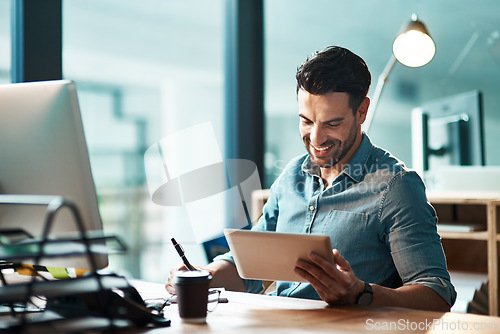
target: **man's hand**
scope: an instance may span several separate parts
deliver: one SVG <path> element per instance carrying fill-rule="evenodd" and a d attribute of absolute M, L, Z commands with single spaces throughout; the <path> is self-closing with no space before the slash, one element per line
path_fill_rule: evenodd
<path fill-rule="evenodd" d="M 339 254 L 338 250 L 334 249 L 333 253 L 335 264 L 312 252 L 308 260 L 298 260 L 296 265 L 295 272 L 302 277 L 309 281 L 322 299 L 330 304 L 351 303 L 355 303 L 357 297 L 364 289 L 364 283 L 355 276 L 349 263 Z M 386 306 L 399 307 L 446 312 L 450 311 L 450 305 L 431 288 L 421 285 L 415 284 L 405 285 L 394 289 L 385 287 L 375 284 L 371 284 L 374 294 L 372 306 Z"/>
<path fill-rule="evenodd" d="M 334 259 L 334 263 L 328 261 L 322 257 L 315 253 L 311 253 L 308 260 L 299 259 L 296 264 L 295 271 L 298 275 L 306 279 L 312 285 L 319 295 L 321 299 L 330 304 L 343 304 L 347 303 L 354 304 L 358 295 L 364 290 L 364 283 L 355 276 L 349 263 L 340 254 L 336 248 L 332 250 Z"/>
<path fill-rule="evenodd" d="M 210 272 L 212 279 L 209 286 L 212 287 L 223 287 L 227 290 L 236 291 L 245 291 L 244 281 L 240 278 L 234 265 L 230 262 L 223 260 L 219 260 L 202 267 L 193 266 L 195 270 L 205 270 Z M 165 285 L 166 290 L 171 294 L 175 294 L 175 286 L 174 281 L 176 272 L 180 270 L 187 270 L 186 266 L 182 263 L 176 268 L 172 269 Z"/>
<path fill-rule="evenodd" d="M 178 271 L 185 271 L 189 269 L 181 262 L 177 267 L 170 270 L 169 276 L 165 285 L 166 290 L 170 293 L 175 295 L 175 283 L 174 285 L 175 273 Z M 208 269 L 192 266 L 196 270 L 208 270 Z"/>

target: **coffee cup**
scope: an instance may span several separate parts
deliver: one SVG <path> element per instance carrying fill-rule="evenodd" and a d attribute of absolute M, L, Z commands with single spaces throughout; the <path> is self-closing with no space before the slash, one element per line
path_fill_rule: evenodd
<path fill-rule="evenodd" d="M 206 321 L 209 288 L 209 284 L 212 278 L 209 271 L 201 270 L 197 270 L 195 271 L 178 271 L 175 275 L 174 281 L 177 297 L 177 302 L 179 311 L 179 315 L 183 322 L 192 323 L 205 323 Z"/>

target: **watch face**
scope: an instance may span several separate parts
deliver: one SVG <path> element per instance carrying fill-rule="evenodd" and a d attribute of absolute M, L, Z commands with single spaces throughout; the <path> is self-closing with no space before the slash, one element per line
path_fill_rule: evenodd
<path fill-rule="evenodd" d="M 359 297 L 358 302 L 358 304 L 361 305 L 370 305 L 372 301 L 373 295 L 371 292 L 365 292 Z"/>
<path fill-rule="evenodd" d="M 370 305 L 372 301 L 373 297 L 373 291 L 371 286 L 367 283 L 365 283 L 365 289 L 359 296 L 357 300 L 357 304 L 362 305 Z"/>

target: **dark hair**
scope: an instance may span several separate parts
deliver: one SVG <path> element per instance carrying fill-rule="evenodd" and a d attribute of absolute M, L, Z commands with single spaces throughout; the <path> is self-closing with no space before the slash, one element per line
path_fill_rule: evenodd
<path fill-rule="evenodd" d="M 297 93 L 301 88 L 312 94 L 319 95 L 326 94 L 330 92 L 344 92 L 349 94 L 349 104 L 355 114 L 361 103 L 367 95 L 371 81 L 371 75 L 366 64 L 362 58 L 348 50 L 344 48 L 336 46 L 330 46 L 319 52 L 317 52 L 308 58 L 297 70 L 296 76 L 297 82 Z"/>

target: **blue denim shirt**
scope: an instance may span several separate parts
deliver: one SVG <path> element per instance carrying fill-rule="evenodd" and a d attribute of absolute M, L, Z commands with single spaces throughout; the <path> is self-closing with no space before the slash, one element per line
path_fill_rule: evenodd
<path fill-rule="evenodd" d="M 272 186 L 270 196 L 263 210 L 263 215 L 253 230 L 330 235 L 332 244 L 349 262 L 356 276 L 363 281 L 393 288 L 403 285 L 418 284 L 431 288 L 452 306 L 455 301 L 456 294 L 446 267 L 445 257 L 436 227 L 437 217 L 426 197 L 424 184 L 416 173 L 407 169 L 403 163 L 386 151 L 373 145 L 364 133 L 363 140 L 354 156 L 329 187 L 325 187 L 320 177 L 319 167 L 312 164 L 308 154 L 292 160 Z M 309 283 L 278 282 L 276 294 L 282 296 L 319 299 L 318 294 Z M 260 281 L 245 280 L 247 292 L 260 292 L 262 288 Z M 215 258 L 234 262 L 230 253 Z"/>

